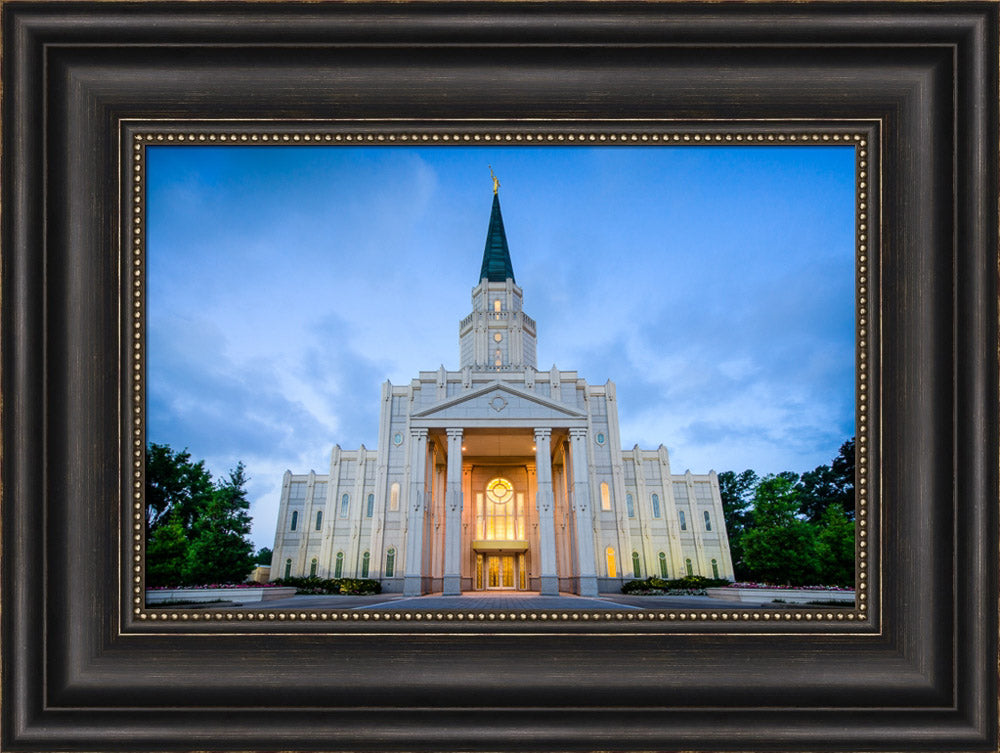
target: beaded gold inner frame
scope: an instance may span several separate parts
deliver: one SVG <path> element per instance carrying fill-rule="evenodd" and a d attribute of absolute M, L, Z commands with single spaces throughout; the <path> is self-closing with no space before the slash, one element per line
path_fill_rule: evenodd
<path fill-rule="evenodd" d="M 149 632 L 171 622 L 171 634 L 188 627 L 197 632 L 296 631 L 437 632 L 472 631 L 559 632 L 637 632 L 880 633 L 881 534 L 880 501 L 871 439 L 878 425 L 879 313 L 879 121 L 742 121 L 707 122 L 655 121 L 496 123 L 454 122 L 435 126 L 359 121 L 122 121 L 120 122 L 122 275 L 130 284 L 122 287 L 123 327 L 131 340 L 126 366 L 130 379 L 127 428 L 132 464 L 122 510 L 122 565 L 123 631 Z M 824 145 L 853 146 L 855 159 L 855 290 L 856 500 L 855 603 L 853 607 L 726 609 L 650 609 L 632 612 L 593 610 L 450 610 L 410 608 L 368 611 L 341 609 L 168 609 L 145 605 L 144 563 L 145 332 L 145 149 L 152 145 L 260 145 L 349 147 L 353 145 L 488 145 L 600 145 L 612 148 L 633 145 L 677 145 L 710 149 L 712 145 L 775 146 Z"/>

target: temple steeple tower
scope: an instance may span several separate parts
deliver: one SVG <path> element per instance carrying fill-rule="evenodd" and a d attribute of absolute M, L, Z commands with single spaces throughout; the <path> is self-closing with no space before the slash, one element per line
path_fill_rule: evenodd
<path fill-rule="evenodd" d="M 535 322 L 522 311 L 522 291 L 516 284 L 501 212 L 498 193 L 499 183 L 491 168 L 494 195 L 478 284 L 472 290 L 473 311 L 460 324 L 460 340 L 461 366 L 486 371 L 517 371 L 536 367 L 536 335 Z"/>

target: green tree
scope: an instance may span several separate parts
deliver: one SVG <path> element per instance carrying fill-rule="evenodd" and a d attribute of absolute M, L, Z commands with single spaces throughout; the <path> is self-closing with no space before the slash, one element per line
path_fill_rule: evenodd
<path fill-rule="evenodd" d="M 203 461 L 193 462 L 187 449 L 175 453 L 168 445 L 150 443 L 147 448 L 146 459 L 146 526 L 147 538 L 170 517 L 175 517 L 185 532 L 190 532 L 194 520 L 207 505 L 216 491 L 211 477 Z"/>
<path fill-rule="evenodd" d="M 247 537 L 251 528 L 249 505 L 244 487 L 248 480 L 243 463 L 239 462 L 226 481 L 219 483 L 210 501 L 194 522 L 185 571 L 186 579 L 189 583 L 209 584 L 216 583 L 243 582 L 254 568 L 254 547 Z"/>
<path fill-rule="evenodd" d="M 738 474 L 732 471 L 725 471 L 718 474 L 719 485 L 724 517 L 736 579 L 741 580 L 747 578 L 749 574 L 744 564 L 742 538 L 752 521 L 753 497 L 759 478 L 753 470 L 748 469 Z"/>
<path fill-rule="evenodd" d="M 800 504 L 800 513 L 813 523 L 820 523 L 829 504 L 837 504 L 849 519 L 853 519 L 855 502 L 854 497 L 855 452 L 854 447 L 854 437 L 841 444 L 838 456 L 833 460 L 831 465 L 823 465 L 803 474 L 798 485 Z"/>
<path fill-rule="evenodd" d="M 158 526 L 148 539 L 146 550 L 146 585 L 152 587 L 175 586 L 182 585 L 184 580 L 184 568 L 187 560 L 188 540 L 186 533 L 177 516 L 171 515 L 168 519 Z"/>
<path fill-rule="evenodd" d="M 267 547 L 262 547 L 256 554 L 254 558 L 255 564 L 260 565 L 267 566 L 271 564 L 272 554 L 272 550 Z"/>
<path fill-rule="evenodd" d="M 747 569 L 755 579 L 776 584 L 798 585 L 817 584 L 820 573 L 820 565 L 816 527 L 808 522 L 797 517 L 799 502 L 795 486 L 797 474 L 787 473 L 766 476 L 756 485 L 751 529 L 742 536 L 743 559 Z"/>
<path fill-rule="evenodd" d="M 837 477 L 839 498 L 835 500 L 839 502 L 844 512 L 850 520 L 854 520 L 855 512 L 855 438 L 853 437 L 843 443 L 839 451 L 838 457 L 833 460 L 832 468 Z"/>
<path fill-rule="evenodd" d="M 826 585 L 853 586 L 855 570 L 855 524 L 845 513 L 840 504 L 832 503 L 825 509 L 821 519 L 818 537 L 818 551 L 821 572 L 820 576 L 822 583 Z"/>

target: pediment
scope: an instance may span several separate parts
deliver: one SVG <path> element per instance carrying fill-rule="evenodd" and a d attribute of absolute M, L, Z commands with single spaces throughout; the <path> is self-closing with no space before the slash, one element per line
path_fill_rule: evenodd
<path fill-rule="evenodd" d="M 524 420 L 537 420 L 543 422 L 549 420 L 586 419 L 586 415 L 582 412 L 524 389 L 497 381 L 483 387 L 452 397 L 412 414 L 413 419 L 444 419 L 465 420 L 469 419 Z"/>

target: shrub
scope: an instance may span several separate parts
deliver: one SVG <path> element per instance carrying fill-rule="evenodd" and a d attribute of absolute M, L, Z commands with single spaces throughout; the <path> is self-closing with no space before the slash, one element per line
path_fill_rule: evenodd
<path fill-rule="evenodd" d="M 378 581 L 367 579 L 341 578 L 337 579 L 324 579 L 316 577 L 291 577 L 272 581 L 277 585 L 296 587 L 296 594 L 319 595 L 341 594 L 350 595 L 371 595 L 381 593 L 381 585 Z"/>
<path fill-rule="evenodd" d="M 714 579 L 701 576 L 687 576 L 677 579 L 663 579 L 652 575 L 644 580 L 635 580 L 624 583 L 621 588 L 622 593 L 637 595 L 705 595 L 705 588 L 729 585 L 730 581 L 723 579 Z"/>

